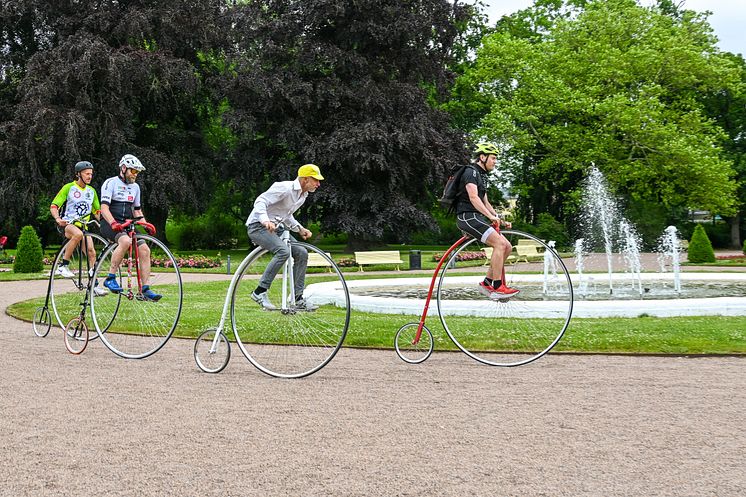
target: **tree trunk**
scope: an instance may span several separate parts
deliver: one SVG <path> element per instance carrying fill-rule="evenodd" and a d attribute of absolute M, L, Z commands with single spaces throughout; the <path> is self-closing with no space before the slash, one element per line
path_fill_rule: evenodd
<path fill-rule="evenodd" d="M 740 249 L 742 248 L 740 236 L 740 213 L 738 213 L 729 219 L 731 235 L 731 248 Z"/>

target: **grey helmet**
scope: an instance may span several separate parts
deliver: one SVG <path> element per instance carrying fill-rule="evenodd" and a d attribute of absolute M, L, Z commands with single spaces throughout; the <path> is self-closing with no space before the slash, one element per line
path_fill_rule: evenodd
<path fill-rule="evenodd" d="M 94 169 L 94 167 L 92 163 L 88 161 L 80 161 L 75 164 L 75 165 L 74 169 L 76 174 L 88 169 Z"/>

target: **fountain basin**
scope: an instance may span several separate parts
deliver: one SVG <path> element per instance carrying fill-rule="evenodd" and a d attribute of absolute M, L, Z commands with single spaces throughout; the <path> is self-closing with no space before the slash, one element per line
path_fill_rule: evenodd
<path fill-rule="evenodd" d="M 580 295 L 574 302 L 573 316 L 580 318 L 615 317 L 636 317 L 642 314 L 661 317 L 717 315 L 724 316 L 746 316 L 746 297 L 738 296 L 703 298 L 674 298 L 660 299 L 652 298 L 619 300 L 612 298 L 596 300 L 583 300 Z M 351 308 L 359 311 L 392 314 L 421 314 L 425 304 L 425 298 L 410 298 L 399 296 L 375 296 L 376 287 L 384 293 L 397 287 L 422 288 L 426 293 L 431 281 L 430 277 L 404 278 L 356 280 L 346 282 L 350 291 Z M 568 302 L 560 300 L 524 300 L 520 304 L 531 310 L 531 316 L 552 318 L 565 316 Z M 682 286 L 699 282 L 725 282 L 737 286 L 746 282 L 746 273 L 697 273 L 680 273 Z M 486 299 L 461 300 L 449 299 L 444 307 L 447 314 L 460 315 L 476 315 L 486 306 L 495 305 Z M 310 284 L 306 290 L 306 296 L 316 301 L 331 302 L 341 298 L 341 289 L 335 287 L 335 282 Z M 545 276 L 538 274 L 515 274 L 513 278 L 513 284 L 520 287 L 520 282 L 539 288 Z M 481 275 L 448 277 L 449 286 L 473 287 L 482 279 Z M 664 273 L 641 273 L 643 284 L 655 281 L 668 281 L 673 287 L 673 275 Z M 613 280 L 621 285 L 631 286 L 633 279 L 632 275 L 621 273 L 612 275 Z M 431 313 L 436 313 L 435 294 L 431 303 Z M 606 274 L 592 274 L 600 279 L 607 278 Z"/>

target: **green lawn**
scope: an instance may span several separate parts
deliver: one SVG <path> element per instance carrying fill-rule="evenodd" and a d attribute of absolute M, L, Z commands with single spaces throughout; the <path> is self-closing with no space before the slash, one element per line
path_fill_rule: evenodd
<path fill-rule="evenodd" d="M 653 317 L 573 319 L 564 337 L 554 350 L 558 351 L 592 353 L 629 353 L 652 354 L 746 354 L 746 317 L 708 317 L 657 318 Z M 184 306 L 175 336 L 194 337 L 208 327 L 214 327 L 218 323 L 228 281 L 203 283 L 189 283 L 184 285 Z M 398 328 L 407 323 L 418 320 L 418 316 L 378 314 L 359 312 L 353 310 L 345 346 L 393 348 L 393 338 Z M 441 325 L 433 307 L 427 323 L 434 336 L 436 350 L 455 350 Z M 8 314 L 30 321 L 36 307 L 43 304 L 43 297 L 11 305 Z M 309 275 L 309 283 L 322 277 Z"/>

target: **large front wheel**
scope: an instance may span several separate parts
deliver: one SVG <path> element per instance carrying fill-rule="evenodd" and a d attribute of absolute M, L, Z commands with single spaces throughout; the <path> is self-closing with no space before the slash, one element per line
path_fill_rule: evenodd
<path fill-rule="evenodd" d="M 174 256 L 160 240 L 148 235 L 136 235 L 140 253 L 139 265 L 134 264 L 134 251 L 132 261 L 126 253 L 120 266 L 116 267 L 113 262 L 118 244 L 110 244 L 97 263 L 95 273 L 102 282 L 109 273 L 116 274 L 116 279 L 123 291 L 118 294 L 111 293 L 101 297 L 89 296 L 93 324 L 105 345 L 117 355 L 130 359 L 145 358 L 157 352 L 169 339 L 177 326 L 181 311 L 183 297 L 181 276 Z M 143 287 L 147 283 L 152 292 L 162 297 L 156 300 L 149 298 Z M 143 256 L 149 251 L 149 259 Z"/>
<path fill-rule="evenodd" d="M 302 293 L 306 306 L 300 306 L 288 300 L 293 283 L 286 264 L 272 281 L 267 294 L 269 301 L 277 310 L 266 310 L 252 296 L 262 275 L 274 256 L 259 247 L 243 261 L 237 272 L 236 281 L 231 297 L 231 321 L 237 344 L 244 355 L 255 367 L 272 376 L 286 378 L 297 378 L 309 375 L 323 368 L 336 355 L 346 336 L 350 317 L 350 300 L 347 286 L 341 272 L 332 259 L 324 252 L 309 244 L 293 241 L 292 250 L 296 259 L 305 257 L 303 253 L 314 254 L 313 259 L 326 261 L 331 274 L 322 269 L 314 269 L 315 273 L 305 274 L 305 287 Z M 298 267 L 294 275 L 299 278 L 305 273 Z"/>
<path fill-rule="evenodd" d="M 457 347 L 474 359 L 485 364 L 497 366 L 519 366 L 536 360 L 551 350 L 563 336 L 571 320 L 573 305 L 573 292 L 570 276 L 562 260 L 554 249 L 530 234 L 512 230 L 503 230 L 502 234 L 514 248 L 505 259 L 504 274 L 500 275 L 506 285 L 520 291 L 512 297 L 492 300 L 480 291 L 479 284 L 485 274 L 469 276 L 455 271 L 458 261 L 471 258 L 465 253 L 482 252 L 491 253 L 491 249 L 471 239 L 454 252 L 442 270 L 437 289 L 437 305 L 441 321 L 447 333 Z"/>

